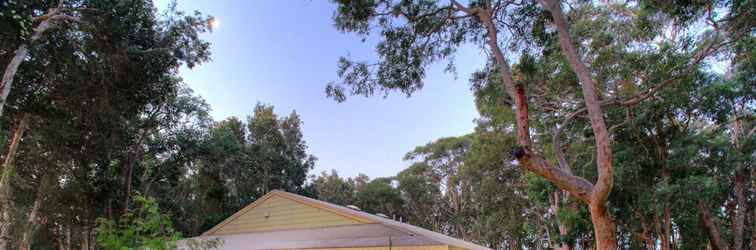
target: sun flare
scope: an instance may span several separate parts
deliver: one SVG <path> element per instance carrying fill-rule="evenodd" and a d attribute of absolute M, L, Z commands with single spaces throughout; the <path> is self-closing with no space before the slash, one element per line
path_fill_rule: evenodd
<path fill-rule="evenodd" d="M 214 17 L 209 20 L 209 25 L 211 29 L 216 29 L 218 28 L 220 24 L 220 20 L 216 17 Z"/>

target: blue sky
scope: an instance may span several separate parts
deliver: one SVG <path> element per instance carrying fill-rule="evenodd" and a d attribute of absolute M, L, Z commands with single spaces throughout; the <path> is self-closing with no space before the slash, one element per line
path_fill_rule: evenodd
<path fill-rule="evenodd" d="M 326 97 L 324 89 L 328 82 L 336 80 L 337 61 L 340 56 L 348 54 L 354 59 L 375 59 L 374 47 L 376 39 L 370 39 L 364 43 L 355 35 L 342 33 L 336 30 L 331 19 L 335 6 L 328 1 L 285 0 L 247 1 L 194 1 L 178 1 L 178 8 L 187 11 L 197 10 L 216 17 L 220 25 L 205 37 L 212 45 L 212 61 L 191 69 L 182 69 L 181 75 L 191 88 L 211 105 L 214 119 L 220 120 L 230 116 L 245 118 L 252 113 L 254 105 L 258 102 L 274 105 L 277 113 L 283 116 L 296 109 L 303 121 L 303 132 L 311 153 L 318 158 L 313 175 L 325 170 L 335 169 L 343 176 L 354 176 L 362 172 L 371 177 L 395 175 L 409 164 L 401 159 L 410 150 L 440 137 L 461 135 L 472 132 L 477 115 L 468 81 L 470 74 L 484 65 L 486 55 L 476 47 L 465 47 L 456 55 L 457 76 L 443 72 L 444 63 L 431 66 L 425 81 L 426 87 L 409 98 L 395 92 L 385 99 L 380 96 L 368 98 L 353 96 L 344 103 L 338 103 Z M 168 0 L 155 0 L 159 9 L 167 6 Z"/>

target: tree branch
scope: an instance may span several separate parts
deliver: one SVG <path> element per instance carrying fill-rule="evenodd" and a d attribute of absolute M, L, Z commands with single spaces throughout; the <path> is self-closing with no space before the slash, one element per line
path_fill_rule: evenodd
<path fill-rule="evenodd" d="M 568 192 L 572 196 L 586 203 L 591 204 L 591 193 L 594 188 L 592 184 L 585 179 L 581 177 L 573 175 L 569 171 L 558 168 L 551 167 L 544 159 L 534 154 L 522 147 L 515 149 L 514 154 L 519 163 L 529 171 L 548 180 L 557 187 Z"/>
<path fill-rule="evenodd" d="M 718 228 L 711 215 L 708 206 L 703 202 L 699 201 L 697 205 L 698 206 L 702 224 L 709 238 L 711 246 L 715 250 L 723 250 L 727 249 L 725 244 L 723 241 Z"/>
<path fill-rule="evenodd" d="M 593 202 L 603 203 L 607 200 L 613 185 L 612 155 L 608 133 L 603 117 L 603 114 L 596 90 L 596 83 L 592 78 L 588 69 L 584 63 L 580 60 L 570 35 L 568 26 L 559 2 L 552 0 L 548 2 L 545 0 L 540 0 L 544 7 L 551 12 L 553 21 L 558 31 L 560 45 L 563 52 L 570 62 L 571 67 L 578 77 L 581 83 L 585 103 L 595 138 L 597 149 L 597 155 L 598 177 L 593 194 Z"/>

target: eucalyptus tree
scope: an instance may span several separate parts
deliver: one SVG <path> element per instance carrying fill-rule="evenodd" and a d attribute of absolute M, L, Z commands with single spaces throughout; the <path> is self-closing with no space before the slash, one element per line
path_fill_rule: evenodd
<path fill-rule="evenodd" d="M 312 180 L 316 198 L 325 201 L 345 206 L 354 204 L 355 196 L 355 190 L 353 182 L 349 179 L 345 179 L 339 176 L 336 170 L 331 170 L 330 174 L 324 171 Z"/>
<path fill-rule="evenodd" d="M 423 87 L 426 67 L 435 62 L 451 59 L 459 45 L 470 42 L 485 47 L 501 80 L 502 88 L 509 98 L 507 103 L 514 111 L 517 146 L 513 150 L 513 156 L 524 169 L 546 179 L 575 198 L 588 205 L 594 230 L 596 245 L 599 249 L 613 249 L 618 247 L 615 222 L 607 203 L 614 184 L 614 171 L 610 127 L 623 126 L 622 121 L 607 125 L 605 118 L 608 109 L 634 106 L 655 97 L 660 90 L 691 74 L 702 63 L 750 32 L 749 20 L 752 10 L 747 3 L 729 1 L 680 5 L 656 4 L 647 1 L 620 3 L 541 1 L 473 1 L 469 3 L 426 1 L 396 1 L 340 0 L 333 20 L 339 30 L 356 33 L 366 38 L 376 29 L 380 35 L 380 42 L 376 45 L 379 61 L 375 63 L 340 58 L 338 72 L 341 82 L 328 84 L 327 95 L 344 102 L 347 94 L 370 95 L 397 90 L 408 96 Z M 557 134 L 559 128 L 584 117 L 588 120 L 593 146 L 585 149 L 594 152 L 595 180 L 574 173 L 562 156 L 561 147 L 546 152 L 537 134 Z M 542 77 L 512 70 L 509 60 L 519 56 L 554 59 L 559 63 Z M 531 118 L 551 117 L 555 131 L 531 126 Z M 652 58 L 668 63 L 664 70 L 638 63 Z M 558 164 L 550 163 L 544 153 L 551 151 Z M 564 82 L 552 82 L 549 76 L 559 76 Z M 633 87 L 629 92 L 617 91 L 622 86 Z M 545 114 L 530 114 L 531 109 Z M 503 48 L 507 48 L 513 53 L 505 53 Z"/>
<path fill-rule="evenodd" d="M 0 13 L 5 27 L 3 44 L 10 46 L 2 48 L 8 48 L 12 46 L 17 46 L 15 50 L 10 50 L 4 49 L 1 54 L 11 58 L 5 67 L 2 79 L 0 83 L 0 115 L 1 117 L 16 75 L 20 65 L 29 55 L 30 47 L 39 43 L 47 31 L 52 28 L 61 27 L 66 28 L 72 23 L 79 23 L 83 11 L 88 11 L 88 9 L 82 7 L 80 1 L 69 1 L 61 0 L 57 2 L 38 2 L 16 1 L 11 0 L 2 3 L 4 9 Z"/>
<path fill-rule="evenodd" d="M 448 199 L 443 194 L 443 188 L 439 185 L 439 181 L 432 173 L 431 167 L 421 162 L 416 162 L 411 165 L 397 174 L 398 187 L 405 202 L 406 210 L 411 212 L 407 214 L 407 221 L 412 224 L 435 231 L 456 234 L 456 231 L 448 232 L 451 207 Z"/>
<path fill-rule="evenodd" d="M 471 136 L 464 136 L 460 137 L 453 137 L 441 138 L 423 146 L 419 146 L 406 154 L 405 160 L 416 162 L 414 171 L 421 175 L 425 175 L 443 195 L 444 208 L 446 209 L 444 218 L 447 218 L 447 226 L 451 228 L 450 233 L 457 237 L 465 239 L 469 238 L 470 232 L 465 227 L 468 223 L 463 215 L 472 205 L 466 196 L 471 195 L 470 180 L 461 177 L 460 172 L 464 165 L 465 158 L 471 143 Z"/>
<path fill-rule="evenodd" d="M 82 231 L 83 239 L 90 239 L 95 218 L 110 208 L 129 206 L 116 201 L 125 200 L 130 194 L 118 195 L 119 187 L 129 187 L 131 171 L 124 171 L 123 179 L 116 178 L 117 168 L 132 169 L 132 159 L 141 154 L 132 147 L 143 140 L 146 133 L 131 133 L 138 130 L 147 131 L 156 121 L 149 119 L 151 111 L 159 110 L 181 82 L 175 76 L 177 68 L 183 65 L 192 66 L 208 59 L 208 43 L 199 38 L 198 34 L 207 31 L 207 18 L 200 14 L 186 15 L 180 12 L 169 11 L 161 18 L 150 1 L 117 2 L 107 1 L 79 1 L 47 2 L 5 1 L 11 8 L 3 8 L 3 18 L 8 18 L 6 11 L 15 12 L 19 22 L 2 22 L 13 29 L 3 29 L 2 44 L 14 47 L 30 42 L 25 51 L 21 62 L 12 60 L 19 55 L 4 49 L 1 58 L 12 61 L 8 67 L 14 68 L 14 90 L 4 99 L 6 114 L 3 118 L 5 129 L 27 119 L 29 126 L 13 126 L 5 131 L 27 129 L 39 139 L 22 141 L 37 141 L 36 145 L 19 144 L 17 148 L 34 147 L 38 149 L 25 151 L 50 156 L 50 166 L 56 168 L 57 179 L 62 193 L 59 206 L 71 209 L 60 209 L 55 213 L 69 215 L 59 225 L 70 233 L 72 229 Z M 24 165 L 8 164 L 3 169 L 1 190 L 0 202 L 4 214 L 14 209 L 15 196 L 10 184 L 23 180 L 13 173 L 29 173 Z M 0 244 L 8 243 L 8 216 L 1 220 Z M 17 153 L 11 150 L 4 153 L 4 160 L 12 160 Z M 43 35 L 37 25 L 50 25 Z M 11 88 L 8 81 L 4 89 Z M 30 27 L 35 27 L 33 35 Z"/>
<path fill-rule="evenodd" d="M 274 189 L 280 189 L 292 192 L 301 192 L 307 177 L 307 173 L 314 167 L 316 157 L 307 153 L 307 146 L 301 129 L 302 121 L 296 111 L 292 111 L 289 115 L 280 118 L 273 112 L 273 106 L 258 104 L 254 109 L 253 115 L 248 118 L 247 124 L 252 153 L 258 157 L 257 163 L 260 169 L 263 183 L 260 190 L 263 194 Z"/>
<path fill-rule="evenodd" d="M 401 221 L 406 221 L 408 211 L 404 209 L 404 205 L 405 200 L 402 198 L 400 190 L 394 185 L 395 177 L 380 177 L 371 180 L 365 184 L 360 190 L 355 193 L 356 205 L 363 210 L 372 213 L 381 213 Z"/>

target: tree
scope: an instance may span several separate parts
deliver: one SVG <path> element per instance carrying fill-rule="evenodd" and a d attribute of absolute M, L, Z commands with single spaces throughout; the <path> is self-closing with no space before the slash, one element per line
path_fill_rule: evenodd
<path fill-rule="evenodd" d="M 278 189 L 299 193 L 305 192 L 305 182 L 309 171 L 313 168 L 316 158 L 306 152 L 307 146 L 302 134 L 301 127 L 302 122 L 295 111 L 287 116 L 279 118 L 271 105 L 258 104 L 254 108 L 253 114 L 248 117 L 246 123 L 233 116 L 210 126 L 207 137 L 200 140 L 199 151 L 192 160 L 196 167 L 198 188 L 202 213 L 200 227 L 190 234 L 194 235 L 203 232 L 271 190 Z"/>
<path fill-rule="evenodd" d="M 254 155 L 259 156 L 258 161 L 262 168 L 263 187 L 262 194 L 274 189 L 280 189 L 295 192 L 300 192 L 309 170 L 313 168 L 316 158 L 306 153 L 307 147 L 303 139 L 301 129 L 301 121 L 298 114 L 294 111 L 281 120 L 274 114 L 272 106 L 262 105 L 257 105 L 254 110 L 254 115 L 248 118 L 249 141 L 254 145 L 251 149 Z"/>
<path fill-rule="evenodd" d="M 354 183 L 350 180 L 341 178 L 335 170 L 331 170 L 330 174 L 324 171 L 318 177 L 314 179 L 313 184 L 318 199 L 332 203 L 346 206 L 354 204 L 355 192 Z"/>
<path fill-rule="evenodd" d="M 470 180 L 462 177 L 460 172 L 464 165 L 465 158 L 471 143 L 471 136 L 464 136 L 462 137 L 456 137 L 442 138 L 435 141 L 424 146 L 417 147 L 412 151 L 406 154 L 405 160 L 416 160 L 417 162 L 409 169 L 420 175 L 425 175 L 433 184 L 443 196 L 443 201 L 446 209 L 445 214 L 442 218 L 446 218 L 452 223 L 449 223 L 453 229 L 451 234 L 464 239 L 469 238 L 470 232 L 464 228 L 469 222 L 464 220 L 462 214 L 466 212 L 472 204 L 467 196 L 471 194 Z"/>
<path fill-rule="evenodd" d="M 160 18 L 150 1 L 135 1 L 127 5 L 110 1 L 65 1 L 48 12 L 49 2 L 32 3 L 8 1 L 12 8 L 6 10 L 31 19 L 8 24 L 13 29 L 3 30 L 2 43 L 14 47 L 24 43 L 29 35 L 28 26 L 56 21 L 55 28 L 51 27 L 43 34 L 46 39 L 34 40 L 20 63 L 9 67 L 15 67 L 13 92 L 3 99 L 5 114 L 3 121 L 4 132 L 8 131 L 9 120 L 28 116 L 28 127 L 22 142 L 35 142 L 31 145 L 19 144 L 18 150 L 5 151 L 4 160 L 16 159 L 20 163 L 35 163 L 3 168 L 4 175 L 0 187 L 5 196 L 0 197 L 3 213 L 17 210 L 16 202 L 25 201 L 12 189 L 22 187 L 25 181 L 40 179 L 39 166 L 51 165 L 61 193 L 49 203 L 59 209 L 43 215 L 55 224 L 61 235 L 69 235 L 72 230 L 82 231 L 82 244 L 87 245 L 90 240 L 96 211 L 100 213 L 126 207 L 130 192 L 113 193 L 131 188 L 134 163 L 143 153 L 132 145 L 139 144 L 154 131 L 156 121 L 152 114 L 164 117 L 166 99 L 174 97 L 180 84 L 175 69 L 183 65 L 193 66 L 208 59 L 208 45 L 196 35 L 206 31 L 206 18 L 199 14 L 188 16 L 174 10 L 166 12 L 166 16 Z M 2 231 L 0 244 L 4 244 L 21 232 Z M 12 221 L 7 217 L 3 217 L 0 226 L 4 229 Z M 10 52 L 2 50 L 0 58 L 11 60 Z M 41 163 L 30 160 L 41 155 L 49 161 Z M 123 175 L 114 174 L 121 165 Z M 16 175 L 15 173 L 34 173 L 31 175 Z M 4 7 L 2 19 L 8 16 Z M 76 22 L 62 22 L 73 18 Z M 39 37 L 39 32 L 31 35 Z"/>
<path fill-rule="evenodd" d="M 688 75 L 700 65 L 702 61 L 748 32 L 741 24 L 749 10 L 738 3 L 716 3 L 726 12 L 713 19 L 713 5 L 659 6 L 643 3 L 635 5 L 631 4 L 575 3 L 565 12 L 561 1 L 540 1 L 540 5 L 527 1 L 473 1 L 466 6 L 455 1 L 440 3 L 433 1 L 378 1 L 340 0 L 334 18 L 337 29 L 366 36 L 374 29 L 380 30 L 381 40 L 376 47 L 380 61 L 374 64 L 341 58 L 337 72 L 342 82 L 328 84 L 326 93 L 340 102 L 346 100 L 345 86 L 349 87 L 349 93 L 368 96 L 378 91 L 385 93 L 397 89 L 408 96 L 422 87 L 425 68 L 432 63 L 450 58 L 457 47 L 466 42 L 484 44 L 491 54 L 493 71 L 497 73 L 503 90 L 509 97 L 507 105 L 513 107 L 517 145 L 512 154 L 524 169 L 546 179 L 575 198 L 588 205 L 595 234 L 596 247 L 600 249 L 618 248 L 615 222 L 606 205 L 615 182 L 610 132 L 604 117 L 607 106 L 632 107 L 655 96 L 658 91 Z M 543 133 L 543 128 L 531 127 L 530 117 L 551 117 L 556 128 L 555 145 L 562 145 L 558 130 L 586 112 L 591 129 L 596 173 L 595 183 L 572 172 L 559 147 L 553 152 L 559 164 L 555 165 L 547 160 L 532 133 Z M 558 59 L 560 71 L 547 71 L 548 75 L 569 73 L 567 82 L 551 82 L 549 77 L 535 78 L 527 67 L 514 72 L 499 44 L 507 37 L 508 47 L 519 51 L 521 66 L 527 66 L 529 56 Z M 637 55 L 656 55 L 662 58 L 681 57 L 677 64 L 671 64 L 663 78 L 637 78 L 626 72 L 636 72 L 644 76 L 656 74 L 657 68 L 625 64 L 621 59 L 632 58 Z M 701 33 L 685 26 L 694 20 L 707 20 L 711 31 Z M 623 95 L 613 90 L 624 82 L 642 90 L 633 91 L 631 95 Z M 633 43 L 646 44 L 656 39 L 664 41 L 662 46 L 643 47 L 628 46 Z M 679 35 L 668 37 L 662 30 L 677 30 Z M 529 114 L 531 104 L 544 115 Z M 558 89 L 565 98 L 551 99 Z M 629 71 L 611 71 L 609 67 L 633 69 Z M 574 44 L 590 44 L 578 51 Z M 548 97 L 542 103 L 539 97 Z"/>
<path fill-rule="evenodd" d="M 405 200 L 406 211 L 409 211 L 407 221 L 411 224 L 436 231 L 445 231 L 449 221 L 450 211 L 450 205 L 447 198 L 442 195 L 442 189 L 439 185 L 439 180 L 432 177 L 430 174 L 429 166 L 421 163 L 415 163 L 403 170 L 397 176 L 397 180 L 399 184 L 398 188 L 401 192 L 403 201 Z"/>
<path fill-rule="evenodd" d="M 407 217 L 403 210 L 404 201 L 401 197 L 401 192 L 393 185 L 394 178 L 384 177 L 374 179 L 369 182 L 355 194 L 357 206 L 364 211 L 371 213 L 382 213 L 388 216 L 396 216 L 397 220 Z"/>
<path fill-rule="evenodd" d="M 13 84 L 14 78 L 21 64 L 29 54 L 29 47 L 40 40 L 46 31 L 52 27 L 60 26 L 67 23 L 74 22 L 79 22 L 79 17 L 82 10 L 75 7 L 71 8 L 67 6 L 65 0 L 60 0 L 57 5 L 44 12 L 44 7 L 40 6 L 28 6 L 28 3 L 9 1 L 4 3 L 3 17 L 13 26 L 10 33 L 16 33 L 19 35 L 12 34 L 13 40 L 19 38 L 22 40 L 13 53 L 12 58 L 5 68 L 0 86 L 0 117 L 2 116 L 2 112 Z M 36 13 L 44 13 L 42 16 Z M 28 38 L 26 37 L 30 32 L 31 34 Z"/>

